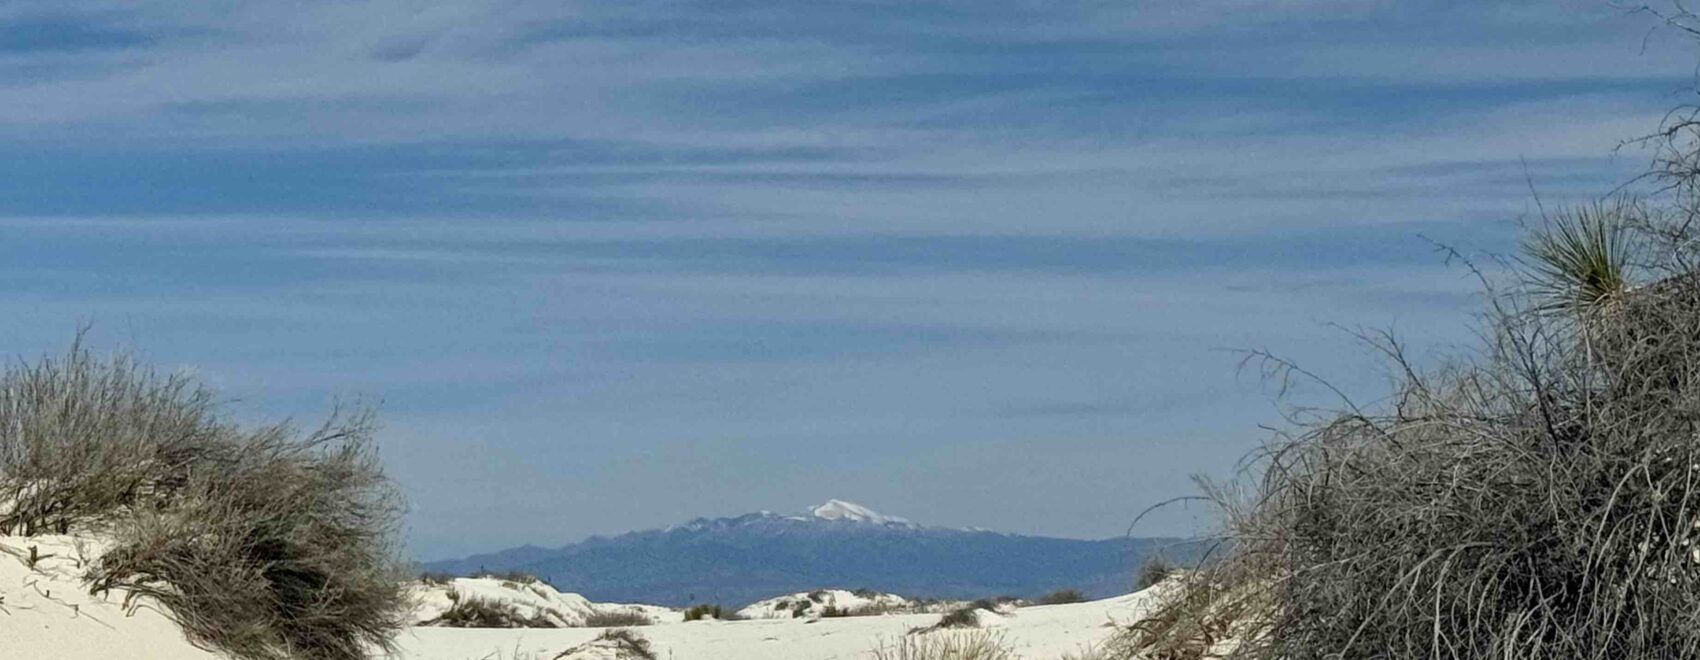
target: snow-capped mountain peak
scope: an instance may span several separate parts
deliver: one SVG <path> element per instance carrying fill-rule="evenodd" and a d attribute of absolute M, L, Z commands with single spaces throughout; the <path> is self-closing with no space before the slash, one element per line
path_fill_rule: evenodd
<path fill-rule="evenodd" d="M 823 504 L 810 509 L 809 513 L 813 518 L 836 521 L 862 522 L 883 525 L 890 524 L 911 525 L 910 521 L 903 518 L 885 515 L 855 503 L 837 499 L 832 499 Z"/>

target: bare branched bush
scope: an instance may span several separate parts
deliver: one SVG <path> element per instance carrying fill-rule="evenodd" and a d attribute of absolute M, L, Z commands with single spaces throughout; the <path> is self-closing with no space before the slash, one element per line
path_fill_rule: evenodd
<path fill-rule="evenodd" d="M 1277 436 L 1258 457 L 1259 479 L 1243 496 L 1228 487 L 1211 491 L 1223 508 L 1232 549 L 1229 558 L 1186 576 L 1167 604 L 1133 630 L 1134 647 L 1147 658 L 1200 658 L 1219 654 L 1249 658 L 1391 657 L 1414 658 L 1700 658 L 1700 288 L 1686 211 L 1656 213 L 1627 201 L 1558 215 L 1526 245 L 1522 284 L 1493 294 L 1481 350 L 1431 369 L 1419 369 L 1396 341 L 1372 338 L 1401 380 L 1390 401 L 1375 411 L 1353 405 Z M 1274 371 L 1291 373 L 1291 366 L 1275 360 Z"/>
<path fill-rule="evenodd" d="M 337 416 L 316 431 L 301 434 L 286 424 L 247 430 L 217 418 L 210 393 L 185 375 L 160 375 L 124 357 L 101 361 L 77 343 L 65 356 L 7 368 L 0 376 L 0 532 L 25 535 L 93 529 L 111 538 L 113 545 L 87 573 L 92 591 L 120 591 L 128 604 L 143 596 L 163 605 L 195 643 L 249 660 L 354 660 L 389 644 L 390 635 L 404 624 L 401 576 L 393 542 L 400 505 L 372 450 L 370 414 Z"/>
<path fill-rule="evenodd" d="M 211 447 L 224 447 L 233 431 L 214 420 L 211 394 L 181 374 L 157 375 L 125 357 L 102 362 L 80 347 L 80 341 L 63 356 L 7 367 L 0 375 L 0 534 L 64 533 L 77 524 L 108 516 L 146 500 L 168 500 L 187 483 L 189 467 Z"/>

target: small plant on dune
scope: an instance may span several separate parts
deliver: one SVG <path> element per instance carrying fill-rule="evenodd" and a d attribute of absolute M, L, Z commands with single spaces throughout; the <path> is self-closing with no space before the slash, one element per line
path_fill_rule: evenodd
<path fill-rule="evenodd" d="M 419 576 L 419 581 L 425 585 L 444 586 L 452 585 L 457 576 L 449 573 L 435 572 L 422 572 Z"/>
<path fill-rule="evenodd" d="M 636 631 L 622 628 L 607 629 L 590 641 L 554 655 L 548 656 L 549 660 L 657 660 L 657 656 L 651 647 L 649 641 Z M 516 652 L 511 660 L 543 660 L 542 656 L 520 654 Z"/>
<path fill-rule="evenodd" d="M 480 571 L 471 576 L 475 578 L 497 580 L 505 584 L 517 585 L 509 588 L 518 588 L 518 585 L 529 585 L 543 582 L 536 574 L 519 570 L 511 570 L 502 572 Z"/>
<path fill-rule="evenodd" d="M 725 620 L 733 620 L 733 615 L 717 604 L 700 604 L 688 608 L 684 614 L 684 621 L 694 621 L 706 619 Z"/>
<path fill-rule="evenodd" d="M 1038 605 L 1053 605 L 1079 603 L 1087 600 L 1085 596 L 1079 590 L 1071 588 L 1064 588 L 1052 592 L 1040 597 L 1034 602 Z"/>
<path fill-rule="evenodd" d="M 647 626 L 654 623 L 649 617 L 639 612 L 633 611 L 598 611 L 586 616 L 584 627 L 613 628 Z"/>
<path fill-rule="evenodd" d="M 939 621 L 935 623 L 932 629 L 960 628 L 970 628 L 979 626 L 976 612 L 977 608 L 965 607 L 944 614 Z"/>
<path fill-rule="evenodd" d="M 1598 309 L 1624 294 L 1631 287 L 1632 269 L 1639 261 L 1646 242 L 1636 240 L 1626 219 L 1646 215 L 1647 209 L 1635 198 L 1621 197 L 1606 201 L 1599 201 L 1563 211 L 1557 221 L 1528 236 L 1522 245 L 1529 277 L 1526 281 L 1538 312 L 1556 314 L 1576 314 Z"/>
<path fill-rule="evenodd" d="M 195 643 L 247 660 L 357 660 L 373 648 L 389 648 L 391 635 L 404 625 L 402 574 L 394 546 L 401 507 L 378 462 L 372 444 L 373 418 L 367 413 L 339 416 L 304 434 L 285 424 L 246 429 L 219 419 L 210 393 L 185 374 L 160 375 L 125 357 L 101 361 L 82 348 L 80 340 L 64 356 L 8 367 L 0 376 L 0 532 L 27 535 L 100 528 L 114 544 L 86 573 L 92 592 L 122 591 L 128 604 L 143 596 L 159 603 Z"/>
<path fill-rule="evenodd" d="M 880 616 L 905 611 L 905 607 L 892 603 L 871 603 L 865 605 L 845 609 L 845 616 L 859 617 L 864 616 Z"/>
<path fill-rule="evenodd" d="M 1001 635 L 985 631 L 975 631 L 967 633 L 936 633 L 921 635 L 908 635 L 889 640 L 883 640 L 869 652 L 872 660 L 1016 660 L 1017 656 L 1006 644 Z"/>
<path fill-rule="evenodd" d="M 613 643 L 617 660 L 658 660 L 648 640 L 634 631 L 622 628 L 617 628 L 604 631 L 596 640 Z"/>
<path fill-rule="evenodd" d="M 998 612 L 998 603 L 988 599 L 980 599 L 946 613 L 933 626 L 919 629 L 919 631 L 926 631 L 957 628 L 974 628 L 980 626 L 978 611 Z"/>
<path fill-rule="evenodd" d="M 1175 564 L 1160 556 L 1152 556 L 1144 561 L 1136 573 L 1134 583 L 1134 591 L 1142 591 L 1167 580 L 1179 570 Z"/>

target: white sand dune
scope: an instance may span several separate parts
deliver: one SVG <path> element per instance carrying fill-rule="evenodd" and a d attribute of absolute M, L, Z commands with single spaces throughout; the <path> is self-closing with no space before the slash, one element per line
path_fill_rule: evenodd
<path fill-rule="evenodd" d="M 767 599 L 750 604 L 737 612 L 739 619 L 772 619 L 819 618 L 828 607 L 852 612 L 869 608 L 887 608 L 894 611 L 915 607 L 911 601 L 895 594 L 871 592 L 856 592 L 839 589 L 824 589 L 813 591 L 794 593 Z"/>
<path fill-rule="evenodd" d="M 412 619 L 421 625 L 430 625 L 451 609 L 456 603 L 473 600 L 509 606 L 521 620 L 546 622 L 555 627 L 583 627 L 592 615 L 615 613 L 640 615 L 655 623 L 681 622 L 684 614 L 675 609 L 658 606 L 637 604 L 595 603 L 576 593 L 562 593 L 545 583 L 534 581 L 518 582 L 497 578 L 455 578 L 445 583 L 415 583 L 408 585 L 409 597 L 416 604 Z"/>
<path fill-rule="evenodd" d="M 869 649 L 918 627 L 930 626 L 940 618 L 936 613 L 819 619 L 780 619 L 741 621 L 702 621 L 648 626 L 634 629 L 650 641 L 658 657 L 679 660 L 846 660 L 867 658 Z M 1049 659 L 1099 643 L 1112 633 L 1111 622 L 1126 624 L 1136 619 L 1150 606 L 1151 591 L 1115 598 L 1076 604 L 1027 607 L 997 618 L 987 628 L 1002 634 L 1006 643 L 1024 658 Z M 602 630 L 591 628 L 547 629 L 473 629 L 415 628 L 400 636 L 401 649 L 392 660 L 545 660 L 595 638 Z"/>
<path fill-rule="evenodd" d="M 27 538 L 0 536 L 0 660 L 213 660 L 222 657 L 191 645 L 178 626 L 146 601 L 129 610 L 124 607 L 122 594 L 90 596 L 80 578 L 86 564 L 100 553 L 99 545 L 67 536 L 38 536 Z M 29 559 L 32 546 L 39 558 L 32 569 Z"/>
<path fill-rule="evenodd" d="M 213 660 L 222 656 L 193 646 L 174 622 L 147 601 L 126 609 L 122 594 L 90 595 L 81 578 L 87 563 L 99 556 L 100 543 L 67 536 L 0 537 L 0 660 Z M 590 609 L 627 608 L 651 615 L 661 623 L 634 629 L 650 641 L 658 656 L 670 660 L 847 660 L 865 657 L 873 646 L 938 621 L 940 614 L 906 614 L 822 619 L 796 618 L 762 620 L 681 622 L 676 611 L 658 607 L 591 604 L 574 594 L 527 593 L 552 614 L 578 615 Z M 1142 614 L 1154 598 L 1149 592 L 1078 604 L 1028 607 L 985 619 L 982 624 L 1003 635 L 1005 642 L 1025 658 L 1048 659 L 1098 643 L 1112 633 L 1111 623 L 1128 623 Z M 399 649 L 389 660 L 546 660 L 592 641 L 602 628 L 477 629 L 413 627 L 398 636 Z M 473 581 L 455 586 L 493 599 L 513 590 L 499 585 Z M 38 559 L 30 566 L 31 546 Z"/>

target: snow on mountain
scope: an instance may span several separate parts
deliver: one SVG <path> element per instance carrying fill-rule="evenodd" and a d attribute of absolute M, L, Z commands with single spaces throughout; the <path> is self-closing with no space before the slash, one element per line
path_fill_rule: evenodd
<path fill-rule="evenodd" d="M 800 514 L 780 514 L 767 510 L 726 518 L 700 518 L 665 528 L 661 532 L 690 531 L 704 531 L 756 524 L 789 523 L 864 523 L 870 526 L 912 529 L 925 529 L 905 518 L 884 514 L 853 502 L 837 499 L 830 499 L 825 503 L 808 508 Z M 524 550 L 535 550 L 528 545 Z"/>
<path fill-rule="evenodd" d="M 885 515 L 855 503 L 837 499 L 832 499 L 825 503 L 808 510 L 811 517 L 824 520 L 860 522 L 882 525 L 897 525 L 914 526 L 908 519 Z"/>
<path fill-rule="evenodd" d="M 849 587 L 928 598 L 968 600 L 1006 594 L 1031 598 L 1063 587 L 1079 589 L 1091 598 L 1127 593 L 1134 573 L 1149 553 L 1162 552 L 1173 560 L 1186 561 L 1202 548 L 1177 539 L 1119 537 L 1100 540 L 1061 539 L 922 525 L 845 500 L 831 500 L 794 515 L 760 512 L 725 518 L 701 518 L 666 528 L 635 531 L 612 537 L 594 537 L 555 549 L 525 547 L 424 564 L 426 570 L 461 575 L 517 570 L 537 575 L 555 586 L 599 601 L 648 602 L 678 607 L 701 603 L 735 605 L 824 586 Z"/>

